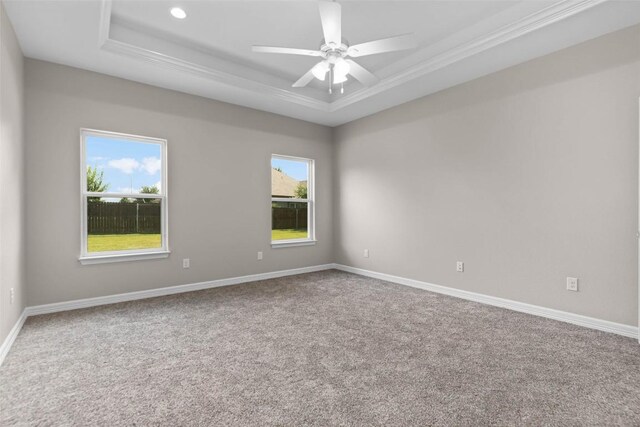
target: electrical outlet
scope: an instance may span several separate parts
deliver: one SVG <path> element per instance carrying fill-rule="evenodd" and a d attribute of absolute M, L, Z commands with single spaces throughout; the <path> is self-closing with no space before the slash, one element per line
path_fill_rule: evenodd
<path fill-rule="evenodd" d="M 460 261 L 458 261 L 456 265 L 456 271 L 459 272 L 464 272 L 464 263 Z"/>
<path fill-rule="evenodd" d="M 190 259 L 186 258 L 187 259 L 183 259 L 183 269 L 189 269 L 190 267 Z"/>
<path fill-rule="evenodd" d="M 14 302 L 14 297 L 15 295 L 14 288 L 10 288 L 10 304 L 13 304 Z"/>
<path fill-rule="evenodd" d="M 363 254 L 363 255 L 365 258 L 369 258 L 369 251 L 368 249 L 364 249 Z"/>
<path fill-rule="evenodd" d="M 566 289 L 570 291 L 578 291 L 578 278 L 571 277 L 567 277 L 566 282 Z"/>
<path fill-rule="evenodd" d="M 258 251 L 257 254 L 257 260 L 262 260 L 263 258 L 263 253 L 262 251 Z"/>

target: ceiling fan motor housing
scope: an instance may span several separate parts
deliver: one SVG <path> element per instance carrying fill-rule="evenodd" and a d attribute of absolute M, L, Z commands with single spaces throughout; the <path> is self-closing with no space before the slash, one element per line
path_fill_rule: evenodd
<path fill-rule="evenodd" d="M 323 43 L 320 47 L 321 57 L 322 57 L 332 64 L 339 58 L 343 58 L 347 56 L 347 52 L 349 47 L 344 41 L 338 46 L 334 43 L 326 44 L 328 43 Z"/>

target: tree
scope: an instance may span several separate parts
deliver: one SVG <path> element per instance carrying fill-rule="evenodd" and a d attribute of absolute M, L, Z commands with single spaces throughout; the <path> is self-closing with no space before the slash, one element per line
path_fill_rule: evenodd
<path fill-rule="evenodd" d="M 274 167 L 273 169 L 279 172 L 283 173 L 282 169 L 279 167 Z"/>
<path fill-rule="evenodd" d="M 299 182 L 295 190 L 294 189 L 294 194 L 296 198 L 305 199 L 307 198 L 307 186 L 306 182 Z"/>
<path fill-rule="evenodd" d="M 104 182 L 104 171 L 100 170 L 99 172 L 97 167 L 87 166 L 87 192 L 105 192 L 109 189 L 109 184 Z M 88 200 L 90 202 L 98 202 L 102 199 L 99 197 L 89 197 Z"/>
<path fill-rule="evenodd" d="M 154 185 L 155 186 L 143 186 L 140 191 L 141 194 L 159 194 L 159 189 L 158 187 Z M 160 199 L 152 198 L 154 199 L 148 198 L 137 198 L 135 202 L 143 204 L 152 203 L 160 203 Z"/>

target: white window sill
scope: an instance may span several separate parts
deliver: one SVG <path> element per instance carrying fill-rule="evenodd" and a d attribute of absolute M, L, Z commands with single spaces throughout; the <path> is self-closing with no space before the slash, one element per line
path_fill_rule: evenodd
<path fill-rule="evenodd" d="M 152 259 L 167 258 L 171 251 L 156 251 L 154 252 L 133 253 L 121 254 L 115 254 L 92 256 L 79 257 L 79 260 L 82 265 L 101 264 L 106 263 L 122 262 L 146 260 Z"/>
<path fill-rule="evenodd" d="M 282 248 L 302 246 L 311 246 L 316 244 L 316 240 L 311 240 L 308 239 L 304 240 L 295 240 L 285 241 L 287 240 L 279 241 L 272 241 L 271 246 L 273 248 Z"/>

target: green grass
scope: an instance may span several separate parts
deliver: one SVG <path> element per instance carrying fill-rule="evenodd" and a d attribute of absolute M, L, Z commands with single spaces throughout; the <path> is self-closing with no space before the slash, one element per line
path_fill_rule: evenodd
<path fill-rule="evenodd" d="M 275 230 L 272 230 L 272 241 L 279 240 L 301 239 L 305 239 L 308 237 L 307 230 L 285 229 L 279 229 Z"/>
<path fill-rule="evenodd" d="M 97 252 L 114 251 L 134 249 L 160 248 L 162 246 L 161 239 L 161 234 L 118 234 L 114 235 L 88 235 L 88 252 Z"/>
<path fill-rule="evenodd" d="M 88 252 L 100 252 L 139 249 L 159 248 L 162 246 L 160 234 L 118 234 L 114 235 L 88 235 Z M 285 229 L 279 230 L 272 230 L 272 240 L 280 240 L 303 239 L 308 238 L 307 230 Z"/>

